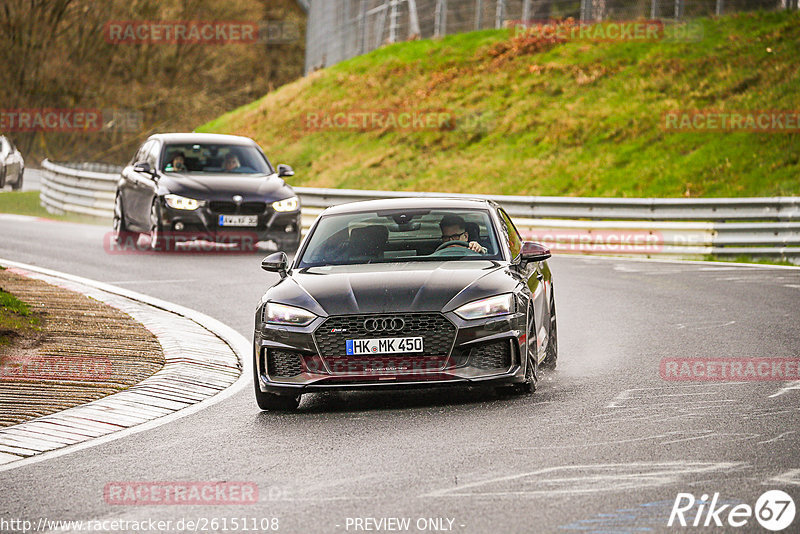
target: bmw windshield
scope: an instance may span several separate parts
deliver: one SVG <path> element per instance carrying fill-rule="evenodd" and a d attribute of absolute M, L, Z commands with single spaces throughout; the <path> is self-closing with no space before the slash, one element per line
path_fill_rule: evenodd
<path fill-rule="evenodd" d="M 503 256 L 491 218 L 486 210 L 396 210 L 381 212 L 367 212 L 325 216 L 319 222 L 308 240 L 297 267 L 304 268 L 332 265 L 346 265 L 419 261 L 468 260 L 502 260 Z"/>
<path fill-rule="evenodd" d="M 274 170 L 259 149 L 254 146 L 248 145 L 218 144 L 206 144 L 190 143 L 188 144 L 169 144 L 164 149 L 164 155 L 161 170 L 166 173 L 206 173 L 210 174 L 257 175 L 272 174 Z"/>

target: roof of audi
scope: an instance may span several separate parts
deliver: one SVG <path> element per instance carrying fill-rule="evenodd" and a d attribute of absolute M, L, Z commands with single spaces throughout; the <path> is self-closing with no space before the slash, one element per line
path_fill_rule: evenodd
<path fill-rule="evenodd" d="M 402 198 L 371 200 L 352 202 L 330 207 L 323 212 L 324 215 L 332 215 L 349 213 L 390 210 L 423 209 L 485 209 L 495 205 L 492 201 L 481 199 L 436 197 L 409 197 Z"/>

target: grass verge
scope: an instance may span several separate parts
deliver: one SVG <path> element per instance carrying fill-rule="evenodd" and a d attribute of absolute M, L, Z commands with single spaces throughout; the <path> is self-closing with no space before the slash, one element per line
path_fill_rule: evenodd
<path fill-rule="evenodd" d="M 60 221 L 99 225 L 110 225 L 110 219 L 105 219 L 88 216 L 73 214 L 67 214 L 61 215 L 49 213 L 45 208 L 41 206 L 38 191 L 29 191 L 27 192 L 0 192 L 0 213 L 40 217 Z"/>

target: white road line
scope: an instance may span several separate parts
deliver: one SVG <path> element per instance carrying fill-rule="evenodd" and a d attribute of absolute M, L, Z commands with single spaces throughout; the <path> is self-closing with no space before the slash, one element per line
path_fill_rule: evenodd
<path fill-rule="evenodd" d="M 439 489 L 422 495 L 423 498 L 438 497 L 495 496 L 544 496 L 581 494 L 624 490 L 672 484 L 681 481 L 682 476 L 729 470 L 746 465 L 742 463 L 720 462 L 716 463 L 704 462 L 685 462 L 639 463 L 634 462 L 626 464 L 602 464 L 572 465 L 549 468 L 497 477 L 477 482 Z M 514 488 L 514 483 L 523 483 L 526 478 L 531 478 L 537 489 Z M 494 490 L 473 491 L 478 488 L 490 485 L 498 485 L 502 486 Z M 548 475 L 557 475 L 549 479 Z"/>
<path fill-rule="evenodd" d="M 143 284 L 166 283 L 182 283 L 197 282 L 197 279 L 176 279 L 170 280 L 154 279 L 149 280 L 138 280 L 116 281 L 108 282 L 109 284 L 118 285 L 130 285 Z"/>
<path fill-rule="evenodd" d="M 772 443 L 780 440 L 785 436 L 796 433 L 796 431 L 790 431 L 782 433 L 781 434 L 772 439 L 758 442 L 758 444 L 763 444 Z"/>
<path fill-rule="evenodd" d="M 761 483 L 767 485 L 781 484 L 796 485 L 800 485 L 800 469 L 793 469 Z"/>
<path fill-rule="evenodd" d="M 795 381 L 784 384 L 784 386 L 775 393 L 769 396 L 769 398 L 774 398 L 782 395 L 792 390 L 800 390 L 800 381 Z"/>

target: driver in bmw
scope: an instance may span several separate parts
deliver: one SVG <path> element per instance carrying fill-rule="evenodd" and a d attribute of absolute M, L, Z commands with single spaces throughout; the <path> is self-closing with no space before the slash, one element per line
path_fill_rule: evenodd
<path fill-rule="evenodd" d="M 487 249 L 475 241 L 469 241 L 469 235 L 466 229 L 466 222 L 461 216 L 449 214 L 443 217 L 440 223 L 440 227 L 442 234 L 442 243 L 456 242 L 460 241 L 468 244 L 468 248 L 473 251 L 482 254 L 486 253 Z"/>

